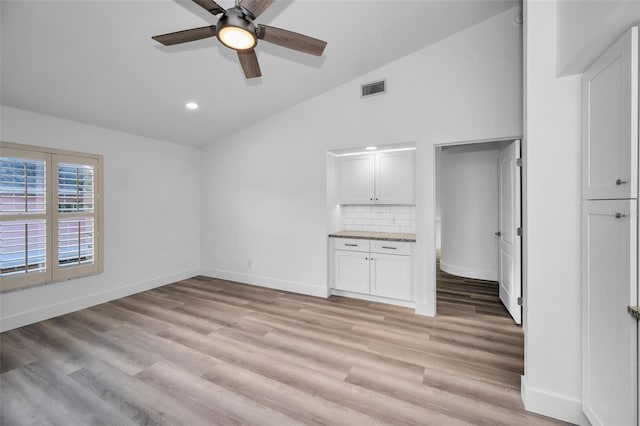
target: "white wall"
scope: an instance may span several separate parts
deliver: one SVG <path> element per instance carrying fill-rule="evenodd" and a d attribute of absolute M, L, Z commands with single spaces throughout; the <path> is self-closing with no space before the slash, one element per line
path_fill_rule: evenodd
<path fill-rule="evenodd" d="M 417 312 L 433 315 L 435 290 L 433 215 L 434 211 L 434 144 L 479 139 L 497 139 L 521 134 L 522 107 L 521 88 L 522 81 L 521 28 L 512 19 L 520 11 L 515 8 L 308 101 L 211 144 L 202 152 L 202 265 L 208 275 L 318 295 L 327 295 L 326 150 L 403 142 L 417 142 L 417 260 Z M 359 84 L 387 77 L 388 94 L 360 99 Z"/>
<path fill-rule="evenodd" d="M 524 176 L 527 195 L 524 206 L 524 249 L 525 263 L 524 280 L 525 372 L 522 383 L 523 400 L 527 409 L 575 423 L 586 423 L 581 410 L 580 281 L 580 159 L 581 131 L 581 76 L 556 78 L 556 2 L 528 0 L 525 4 L 525 105 Z"/>
<path fill-rule="evenodd" d="M 581 73 L 608 47 L 624 34 L 631 26 L 640 25 L 640 0 L 593 0 L 585 1 L 565 0 L 556 2 L 557 12 L 557 65 L 556 70 L 559 75 L 567 75 Z"/>
<path fill-rule="evenodd" d="M 497 281 L 498 277 L 498 249 L 497 240 L 494 234 L 499 228 L 498 223 L 498 148 L 493 144 L 488 148 L 475 144 L 441 150 L 437 165 L 442 168 L 438 171 L 438 176 L 441 180 L 437 183 L 439 193 L 441 221 L 441 250 L 440 267 L 444 271 L 458 276 Z"/>
<path fill-rule="evenodd" d="M 0 330 L 6 330 L 196 275 L 199 267 L 200 178 L 198 150 L 134 135 L 2 106 L 0 113 L 2 124 L 0 139 L 4 141 L 100 154 L 104 155 L 104 273 L 88 277 L 0 294 Z"/>

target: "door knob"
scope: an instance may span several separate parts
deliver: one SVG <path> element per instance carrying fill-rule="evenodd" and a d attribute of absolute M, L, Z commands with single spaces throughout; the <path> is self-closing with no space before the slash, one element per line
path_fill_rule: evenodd
<path fill-rule="evenodd" d="M 501 235 L 501 232 L 499 231 L 498 231 L 493 234 L 498 237 L 502 236 Z"/>
<path fill-rule="evenodd" d="M 628 182 L 621 179 L 617 179 L 616 181 L 616 185 L 620 185 L 625 184 Z"/>
<path fill-rule="evenodd" d="M 618 212 L 616 213 L 615 213 L 614 217 L 618 219 L 626 217 L 626 214 L 625 214 Z"/>

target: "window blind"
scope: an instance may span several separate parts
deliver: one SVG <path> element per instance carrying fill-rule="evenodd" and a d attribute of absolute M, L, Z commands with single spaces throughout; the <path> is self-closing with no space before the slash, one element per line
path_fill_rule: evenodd
<path fill-rule="evenodd" d="M 33 272 L 43 272 L 46 268 L 47 249 L 46 244 L 46 219 L 42 218 L 47 209 L 46 186 L 46 161 L 37 159 L 4 157 L 0 157 L 0 216 L 2 220 L 0 224 L 0 277 L 11 276 Z"/>
<path fill-rule="evenodd" d="M 102 271 L 102 202 L 101 198 L 102 166 L 102 156 L 0 142 L 0 259 L 0 291 L 4 291 L 94 274 Z"/>

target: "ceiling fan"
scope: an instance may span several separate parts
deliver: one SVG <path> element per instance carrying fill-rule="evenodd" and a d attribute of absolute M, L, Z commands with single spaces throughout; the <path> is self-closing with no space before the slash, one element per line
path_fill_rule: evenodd
<path fill-rule="evenodd" d="M 151 37 L 155 40 L 166 46 L 188 42 L 216 36 L 221 43 L 227 47 L 236 51 L 246 79 L 261 77 L 261 71 L 254 48 L 258 40 L 262 40 L 291 49 L 321 57 L 327 42 L 279 28 L 254 23 L 255 19 L 260 16 L 275 0 L 236 0 L 236 5 L 226 10 L 220 6 L 213 0 L 192 0 L 197 4 L 214 15 L 222 14 L 216 25 L 195 28 Z"/>

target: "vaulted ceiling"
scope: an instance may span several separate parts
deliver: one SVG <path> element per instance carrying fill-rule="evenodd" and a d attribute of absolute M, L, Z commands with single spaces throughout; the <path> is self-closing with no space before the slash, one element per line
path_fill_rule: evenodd
<path fill-rule="evenodd" d="M 315 0 L 277 1 L 256 21 L 309 35 L 329 42 L 324 55 L 318 58 L 260 41 L 256 49 L 264 76 L 251 80 L 245 80 L 234 52 L 224 47 L 214 38 L 168 47 L 158 44 L 150 36 L 216 23 L 216 18 L 190 0 L 98 1 L 20 1 L 1 0 L 1 9 L 1 73 L 0 102 L 4 105 L 74 120 L 191 146 L 200 146 L 319 94 L 491 17 L 519 3 L 514 0 L 371 1 Z M 195 111 L 187 111 L 184 104 L 193 100 L 201 106 Z M 234 5 L 232 0 L 218 0 L 225 9 Z"/>

